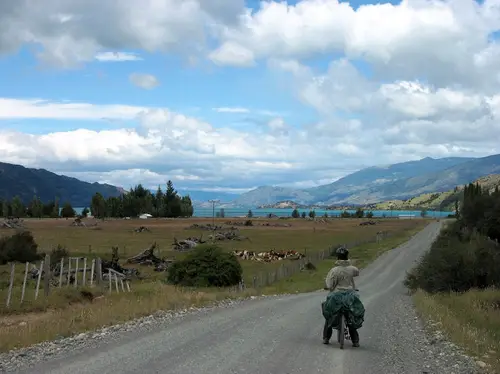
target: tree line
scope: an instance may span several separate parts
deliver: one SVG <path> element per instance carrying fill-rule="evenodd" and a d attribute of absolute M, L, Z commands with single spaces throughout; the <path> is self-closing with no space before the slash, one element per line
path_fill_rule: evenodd
<path fill-rule="evenodd" d="M 116 218 L 131 217 L 136 217 L 145 213 L 150 214 L 154 217 L 191 217 L 193 214 L 193 209 L 192 202 L 189 195 L 184 196 L 180 196 L 174 187 L 172 181 L 168 180 L 165 191 L 163 191 L 160 185 L 154 194 L 140 184 L 132 188 L 129 192 L 118 197 L 114 197 L 104 198 L 100 193 L 96 193 L 92 198 L 90 208 L 93 215 L 98 218 L 112 217 Z"/>
<path fill-rule="evenodd" d="M 139 184 L 120 196 L 106 198 L 98 192 L 92 197 L 89 207 L 84 208 L 81 215 L 86 216 L 90 213 L 97 218 L 114 217 L 112 218 L 136 217 L 144 213 L 148 213 L 155 217 L 189 217 L 193 215 L 193 209 L 192 202 L 189 196 L 180 196 L 174 187 L 172 182 L 168 181 L 164 192 L 160 185 L 154 194 Z M 61 217 L 65 218 L 76 217 L 76 213 L 70 202 L 64 202 L 61 207 L 58 197 L 51 201 L 43 202 L 35 195 L 30 203 L 25 204 L 18 195 L 11 199 L 0 199 L 0 217 L 11 217 L 54 218 Z"/>
<path fill-rule="evenodd" d="M 500 193 L 498 187 L 493 191 L 484 190 L 480 185 L 471 183 L 465 186 L 460 200 L 456 204 L 456 220 L 445 227 L 420 262 L 408 275 L 405 283 L 411 289 L 422 289 L 431 293 L 452 291 L 457 292 L 464 292 L 472 288 L 482 289 L 492 287 L 500 287 L 500 232 Z"/>

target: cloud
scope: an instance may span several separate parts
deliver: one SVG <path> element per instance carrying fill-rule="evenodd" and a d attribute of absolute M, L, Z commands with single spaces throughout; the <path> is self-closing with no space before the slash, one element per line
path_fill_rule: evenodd
<path fill-rule="evenodd" d="M 95 0 L 73 0 L 69 2 L 57 0 L 46 0 L 42 3 L 27 0 L 3 1 L 0 5 L 0 53 L 13 53 L 26 43 L 36 46 L 38 59 L 47 64 L 67 68 L 76 66 L 93 60 L 98 53 L 110 50 L 142 50 L 147 52 L 182 53 L 187 57 L 204 53 L 208 32 L 218 24 L 235 25 L 244 8 L 244 0 L 223 1 L 219 0 L 130 0 L 126 2 L 112 0 L 105 3 Z"/>
<path fill-rule="evenodd" d="M 149 90 L 155 88 L 160 84 L 158 80 L 154 75 L 138 73 L 134 73 L 129 76 L 129 80 L 130 80 L 132 84 L 136 85 L 138 87 Z"/>
<path fill-rule="evenodd" d="M 101 62 L 115 62 L 134 61 L 138 61 L 143 60 L 142 58 L 133 53 L 119 52 L 102 52 L 100 53 L 99 53 L 95 56 L 96 60 L 100 61 Z"/>
<path fill-rule="evenodd" d="M 219 107 L 217 108 L 213 108 L 214 111 L 221 113 L 249 113 L 250 111 L 250 110 L 246 108 L 236 107 Z"/>
<path fill-rule="evenodd" d="M 247 11 L 241 18 L 238 26 L 225 27 L 220 31 L 222 42 L 211 54 L 221 64 L 246 66 L 251 61 L 262 59 L 302 59 L 334 53 L 342 53 L 349 59 L 365 61 L 372 65 L 372 70 L 382 77 L 409 80 L 423 77 L 440 85 L 459 84 L 470 86 L 484 86 L 493 89 L 492 84 L 498 84 L 498 70 L 500 66 L 500 44 L 490 36 L 500 28 L 500 11 L 496 0 L 486 0 L 480 4 L 473 0 L 447 0 L 441 1 L 407 0 L 395 5 L 389 3 L 360 5 L 356 10 L 349 3 L 336 0 L 302 0 L 291 6 L 285 2 L 262 2 L 260 9 L 254 12 Z"/>

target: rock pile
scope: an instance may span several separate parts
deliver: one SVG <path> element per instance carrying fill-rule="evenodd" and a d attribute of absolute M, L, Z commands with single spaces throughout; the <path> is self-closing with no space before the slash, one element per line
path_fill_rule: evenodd
<path fill-rule="evenodd" d="M 210 235 L 209 238 L 211 240 L 221 241 L 230 240 L 234 240 L 239 241 L 244 240 L 248 240 L 248 238 L 240 235 L 238 230 L 230 230 L 232 231 L 228 231 L 218 232 L 214 234 L 216 235 Z"/>
<path fill-rule="evenodd" d="M 369 221 L 362 222 L 358 225 L 361 226 L 375 225 L 378 223 L 372 220 Z"/>
<path fill-rule="evenodd" d="M 201 238 L 189 237 L 187 239 L 181 240 L 177 240 L 174 236 L 173 250 L 183 252 L 188 251 L 194 248 L 199 244 L 202 244 L 206 242 Z"/>
<path fill-rule="evenodd" d="M 19 230 L 24 228 L 23 220 L 18 218 L 9 218 L 0 223 L 0 228 L 6 228 Z"/>
<path fill-rule="evenodd" d="M 263 262 L 273 262 L 285 260 L 297 260 L 301 259 L 306 256 L 301 253 L 294 250 L 288 250 L 276 251 L 272 250 L 268 252 L 261 252 L 257 253 L 252 251 L 242 250 L 244 251 L 237 251 L 233 251 L 234 255 L 244 260 L 249 260 Z"/>
<path fill-rule="evenodd" d="M 218 225 L 206 224 L 196 224 L 196 223 L 187 228 L 187 229 L 191 229 L 204 230 L 210 231 L 223 230 L 224 228 L 225 227 Z"/>
<path fill-rule="evenodd" d="M 139 228 L 134 229 L 134 232 L 139 233 L 146 232 L 150 232 L 152 231 L 148 228 L 144 226 L 140 226 Z"/>

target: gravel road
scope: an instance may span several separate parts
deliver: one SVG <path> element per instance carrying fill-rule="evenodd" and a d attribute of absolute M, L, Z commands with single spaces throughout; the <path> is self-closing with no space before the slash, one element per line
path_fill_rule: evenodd
<path fill-rule="evenodd" d="M 0 362 L 8 361 L 3 370 L 11 372 L 20 367 L 23 359 L 36 367 L 22 369 L 21 373 L 53 373 L 104 374 L 108 373 L 229 374 L 245 373 L 252 374 L 374 374 L 431 373 L 463 374 L 476 372 L 474 361 L 464 356 L 451 344 L 427 337 L 413 309 L 411 300 L 402 284 L 406 272 L 429 246 L 439 231 L 440 223 L 434 222 L 403 245 L 386 253 L 364 270 L 356 282 L 367 312 L 364 326 L 360 330 L 361 348 L 352 348 L 349 343 L 342 352 L 335 343 L 322 345 L 321 334 L 323 321 L 320 305 L 326 296 L 326 292 L 259 298 L 239 302 L 220 308 L 210 308 L 184 313 L 180 316 L 154 317 L 117 328 L 118 332 L 105 332 L 84 335 L 59 343 L 46 344 L 37 350 L 25 351 L 21 354 L 0 357 Z M 50 353 L 42 353 L 51 349 Z"/>

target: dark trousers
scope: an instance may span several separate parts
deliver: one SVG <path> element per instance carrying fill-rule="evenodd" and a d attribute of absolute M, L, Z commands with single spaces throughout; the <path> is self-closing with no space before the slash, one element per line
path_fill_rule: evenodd
<path fill-rule="evenodd" d="M 333 327 L 329 327 L 327 319 L 325 322 L 323 332 L 323 339 L 330 340 L 332 336 L 333 332 Z M 349 333 L 350 334 L 352 343 L 359 343 L 359 335 L 358 330 L 350 327 L 348 327 Z"/>

